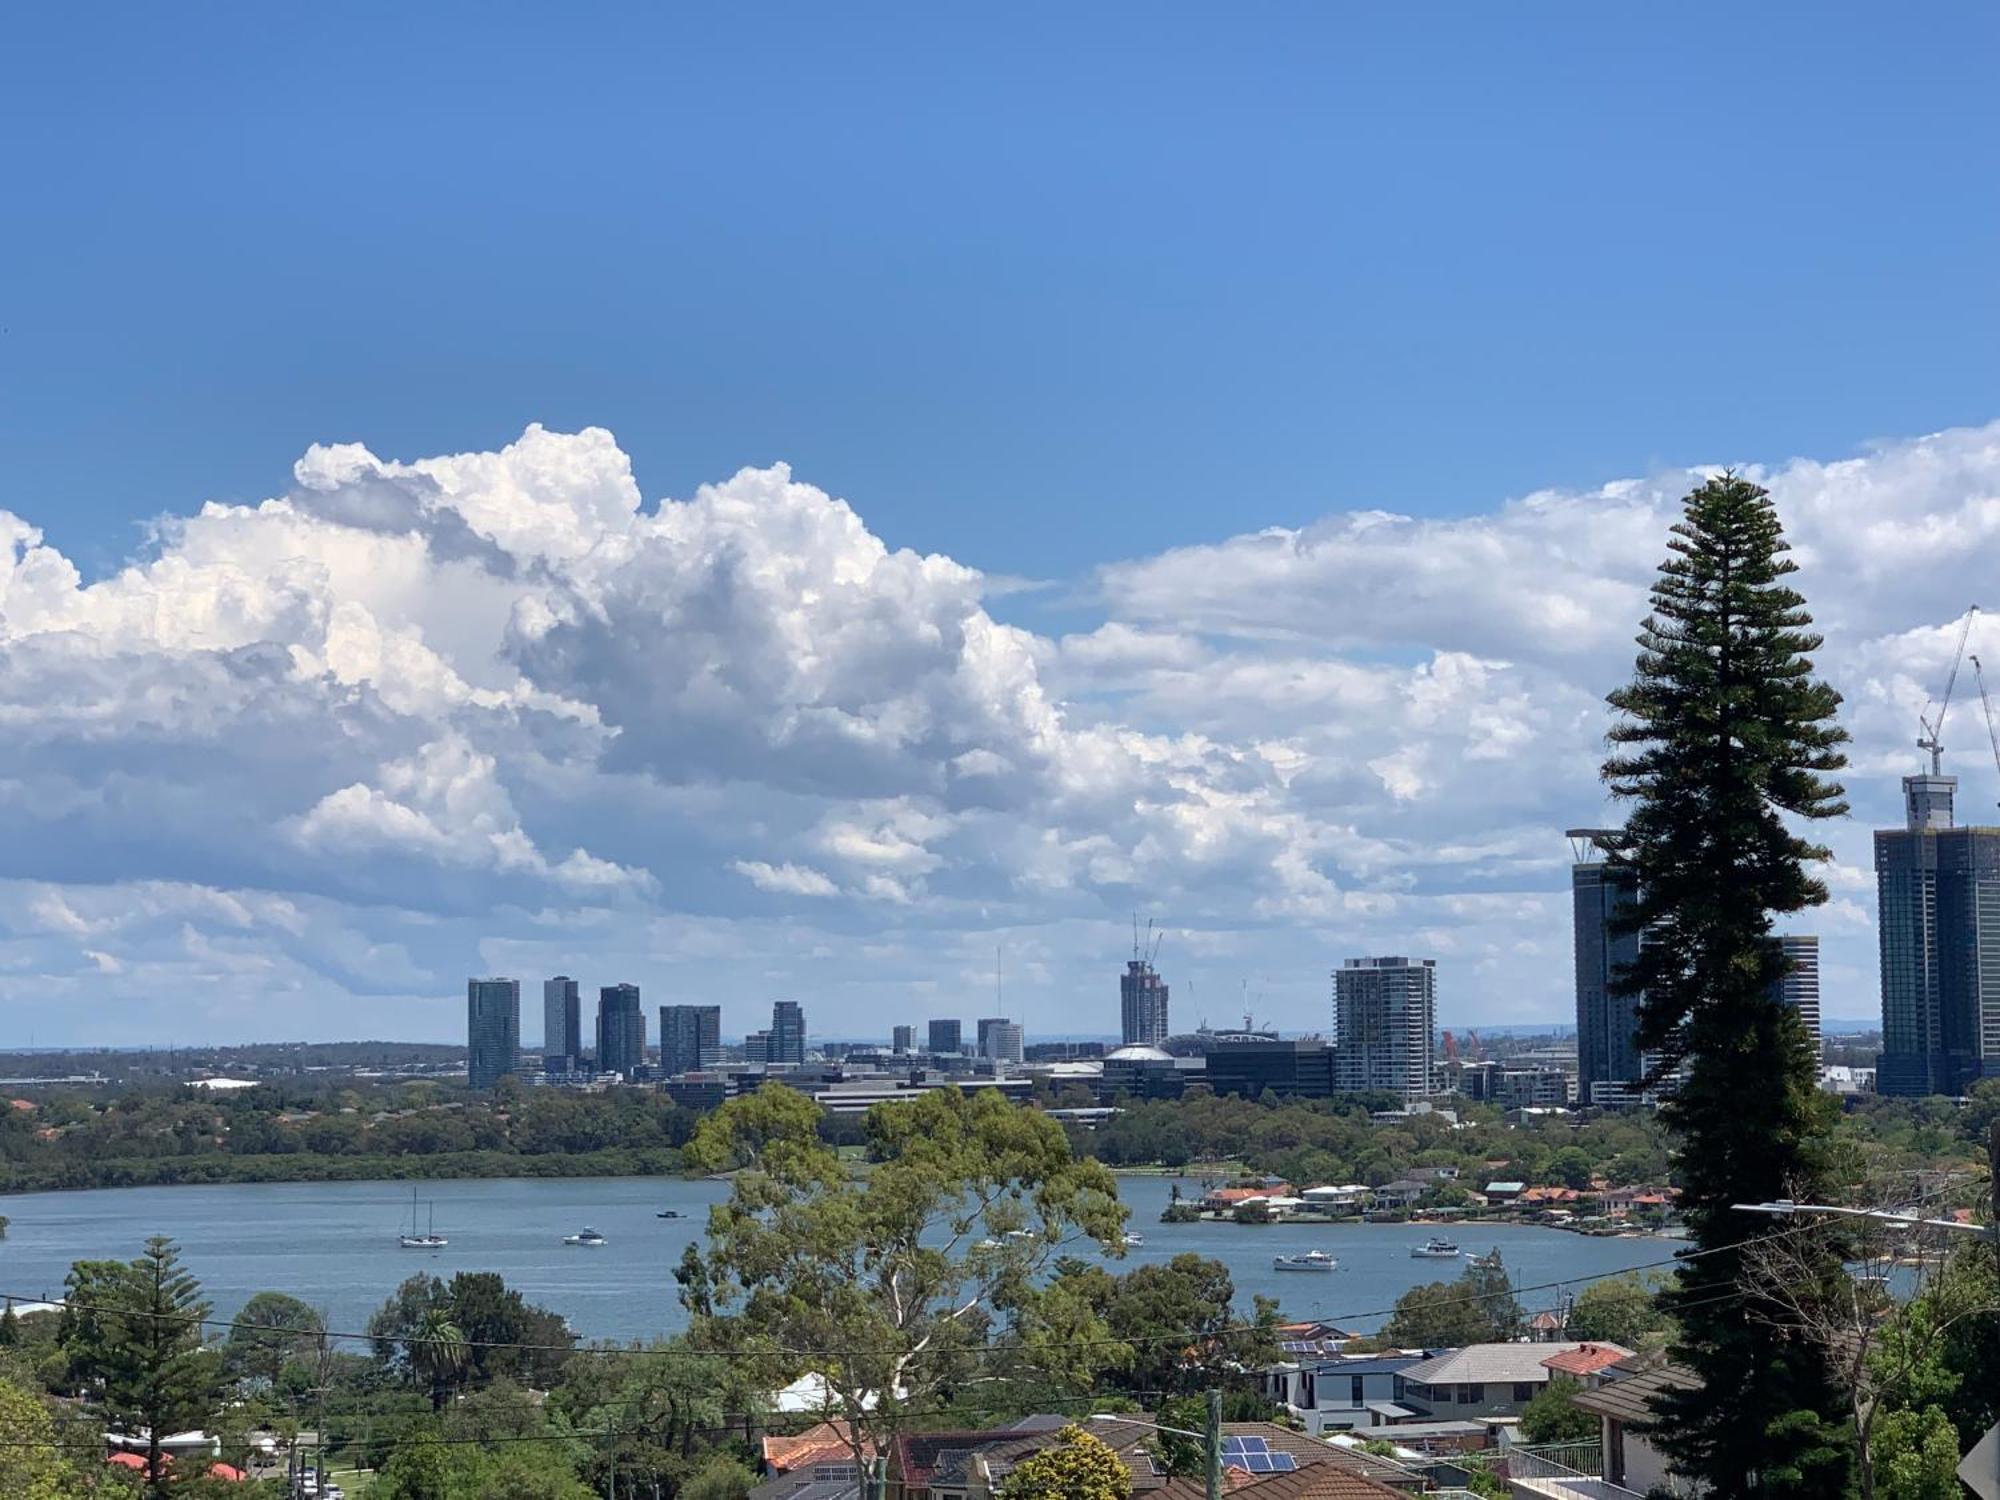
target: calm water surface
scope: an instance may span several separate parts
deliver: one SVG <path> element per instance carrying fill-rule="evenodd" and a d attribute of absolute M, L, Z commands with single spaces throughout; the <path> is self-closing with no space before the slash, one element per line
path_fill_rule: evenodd
<path fill-rule="evenodd" d="M 496 1271 L 533 1301 L 561 1312 L 584 1338 L 651 1338 L 684 1326 L 672 1271 L 728 1188 L 721 1183 L 672 1179 L 508 1180 L 426 1182 L 418 1189 L 450 1246 L 435 1252 L 400 1249 L 396 1236 L 411 1212 L 408 1183 L 258 1184 L 100 1190 L 0 1197 L 10 1227 L 0 1245 L 0 1294 L 31 1300 L 58 1296 L 72 1260 L 131 1257 L 151 1233 L 175 1237 L 220 1317 L 228 1317 L 259 1289 L 288 1291 L 320 1307 L 331 1329 L 357 1332 L 402 1278 L 418 1272 Z M 1127 1251 L 1124 1266 L 1163 1261 L 1189 1250 L 1227 1263 L 1246 1309 L 1252 1293 L 1277 1297 L 1289 1317 L 1319 1316 L 1360 1329 L 1376 1328 L 1395 1297 L 1415 1283 L 1456 1275 L 1453 1263 L 1413 1259 L 1408 1251 L 1434 1231 L 1426 1226 L 1159 1224 L 1171 1181 L 1134 1175 L 1119 1181 L 1144 1245 Z M 1469 1230 L 1458 1238 L 1467 1251 L 1500 1248 L 1517 1286 L 1597 1275 L 1669 1259 L 1677 1245 L 1657 1239 L 1593 1239 L 1553 1230 L 1511 1226 Z M 1341 1267 L 1331 1274 L 1277 1272 L 1272 1256 L 1317 1247 L 1338 1257 Z M 603 1248 L 565 1247 L 561 1238 L 588 1224 L 608 1237 Z M 1555 1291 L 1523 1293 L 1529 1310 L 1552 1304 Z M 669 1206 L 684 1216 L 664 1221 L 655 1215 Z"/>

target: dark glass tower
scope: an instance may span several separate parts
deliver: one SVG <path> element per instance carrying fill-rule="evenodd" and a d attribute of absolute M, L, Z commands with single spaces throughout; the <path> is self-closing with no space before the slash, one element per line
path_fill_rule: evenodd
<path fill-rule="evenodd" d="M 1617 917 L 1636 900 L 1637 890 L 1632 872 L 1608 864 L 1603 844 L 1616 830 L 1572 829 L 1566 835 L 1571 842 L 1576 1012 L 1579 1056 L 1578 1102 L 1592 1103 L 1594 1086 L 1631 1084 L 1645 1071 L 1636 1042 L 1640 996 L 1616 994 L 1613 980 L 1618 969 L 1637 960 L 1639 934 L 1615 931 Z"/>
<path fill-rule="evenodd" d="M 472 1089 L 491 1089 L 501 1077 L 518 1071 L 519 1057 L 520 981 L 502 978 L 467 980 L 468 1083 Z"/>
<path fill-rule="evenodd" d="M 597 1072 L 618 1073 L 630 1079 L 644 1062 L 645 1027 L 639 987 L 629 982 L 601 988 L 597 1027 Z"/>
<path fill-rule="evenodd" d="M 781 1000 L 774 1003 L 768 1046 L 768 1061 L 772 1063 L 801 1065 L 805 1059 L 805 1024 L 801 1006 L 795 1001 Z"/>
<path fill-rule="evenodd" d="M 2000 827 L 1953 827 L 1954 778 L 1934 774 L 1905 777 L 1906 827 L 1875 832 L 1884 1051 L 1878 1061 L 1877 1091 L 1892 1095 L 1959 1094 L 1979 1078 L 2000 1075 Z"/>
<path fill-rule="evenodd" d="M 544 981 L 543 1068 L 545 1073 L 566 1073 L 579 1067 L 582 1055 L 580 989 L 578 982 L 566 976 L 558 976 Z"/>
<path fill-rule="evenodd" d="M 720 1057 L 720 1005 L 661 1005 L 659 1012 L 659 1041 L 661 1071 L 670 1077 L 707 1067 Z"/>

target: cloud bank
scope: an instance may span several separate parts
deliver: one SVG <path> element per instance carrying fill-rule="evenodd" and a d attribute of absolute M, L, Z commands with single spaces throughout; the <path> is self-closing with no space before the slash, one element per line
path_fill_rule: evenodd
<path fill-rule="evenodd" d="M 1092 604 L 1076 630 L 1041 634 L 996 617 L 1011 589 L 960 560 L 887 548 L 854 509 L 776 465 L 649 506 L 611 433 L 529 430 L 501 451 L 394 462 L 351 444 L 312 447 L 274 499 L 163 520 L 144 556 L 89 582 L 24 519 L 0 510 L 0 1000 L 16 1042 L 457 1033 L 467 972 L 639 981 L 649 1000 L 721 999 L 732 1032 L 762 1024 L 771 998 L 801 998 L 816 1034 L 873 1035 L 927 1015 L 991 1013 L 996 949 L 1004 950 L 1008 1009 L 1043 1034 L 1111 1030 L 1123 928 L 1134 908 L 1166 922 L 1177 1026 L 1251 1010 L 1292 1030 L 1326 1025 L 1328 968 L 1363 951 L 1435 955 L 1446 1024 L 1566 1019 L 1571 955 L 1562 828 L 1601 817 L 1602 694 L 1626 673 L 1647 584 L 1693 470 L 1524 497 L 1454 520 L 1356 513 L 1110 563 L 1074 590 Z M 1857 458 L 1749 469 L 1779 500 L 1855 736 L 1854 821 L 1834 831 L 1836 905 L 1810 920 L 1826 939 L 1827 1013 L 1865 1016 L 1876 1008 L 1867 828 L 1896 816 L 1896 777 L 1913 766 L 1916 712 L 1941 680 L 1963 606 L 1979 599 L 2000 532 L 2000 424 L 1883 445 Z M 1968 812 L 2000 795 L 1976 701 L 1965 701 L 1947 732 Z"/>

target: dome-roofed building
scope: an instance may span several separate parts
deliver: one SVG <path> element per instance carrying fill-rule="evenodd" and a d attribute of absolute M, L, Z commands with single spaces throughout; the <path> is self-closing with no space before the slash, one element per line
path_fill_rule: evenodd
<path fill-rule="evenodd" d="M 1187 1074 L 1172 1054 L 1158 1046 L 1132 1042 L 1108 1052 L 1103 1059 L 1102 1089 L 1106 1098 L 1121 1094 L 1144 1098 L 1174 1097 L 1182 1091 Z"/>

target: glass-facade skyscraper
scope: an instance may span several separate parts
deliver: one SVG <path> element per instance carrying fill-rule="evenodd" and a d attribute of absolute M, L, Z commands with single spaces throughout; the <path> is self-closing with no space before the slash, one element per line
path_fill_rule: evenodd
<path fill-rule="evenodd" d="M 782 1000 L 774 1002 L 771 1028 L 769 1034 L 767 1058 L 770 1063 L 802 1065 L 805 1060 L 805 1024 L 801 1005 L 795 1001 Z"/>
<path fill-rule="evenodd" d="M 659 1043 L 661 1071 L 670 1077 L 708 1067 L 720 1057 L 720 1005 L 662 1005 L 659 1010 Z"/>
<path fill-rule="evenodd" d="M 954 1055 L 962 1052 L 962 1024 L 960 1020 L 935 1018 L 927 1022 L 927 1051 L 933 1055 Z"/>
<path fill-rule="evenodd" d="M 1637 886 L 1632 871 L 1608 863 L 1604 843 L 1616 830 L 1572 829 L 1566 834 L 1571 843 L 1576 1015 L 1578 1043 L 1578 1102 L 1592 1103 L 1596 1086 L 1607 1085 L 1621 1098 L 1645 1071 L 1636 1042 L 1640 995 L 1616 993 L 1615 976 L 1619 968 L 1637 960 L 1640 935 L 1616 930 L 1621 913 L 1637 899 Z"/>
<path fill-rule="evenodd" d="M 630 1079 L 645 1060 L 645 1020 L 638 986 L 628 983 L 601 987 L 597 1026 L 597 1072 L 618 1073 Z"/>
<path fill-rule="evenodd" d="M 977 1040 L 979 1055 L 984 1058 L 1002 1062 L 1022 1063 L 1024 1054 L 1024 1038 L 1022 1024 L 1001 1018 L 982 1018 L 977 1021 Z"/>
<path fill-rule="evenodd" d="M 580 1067 L 582 1052 L 580 987 L 577 981 L 566 976 L 557 976 L 543 982 L 543 1068 L 545 1073 L 566 1073 Z"/>
<path fill-rule="evenodd" d="M 1938 775 L 1905 776 L 1906 827 L 1873 834 L 1878 897 L 1883 1046 L 1877 1069 L 1877 1092 L 1891 1095 L 1959 1094 L 1979 1078 L 2000 1075 L 2000 827 L 1952 826 L 1955 778 Z"/>
<path fill-rule="evenodd" d="M 472 1089 L 491 1089 L 501 1077 L 519 1071 L 520 981 L 506 978 L 468 979 L 467 990 L 468 1082 Z"/>

